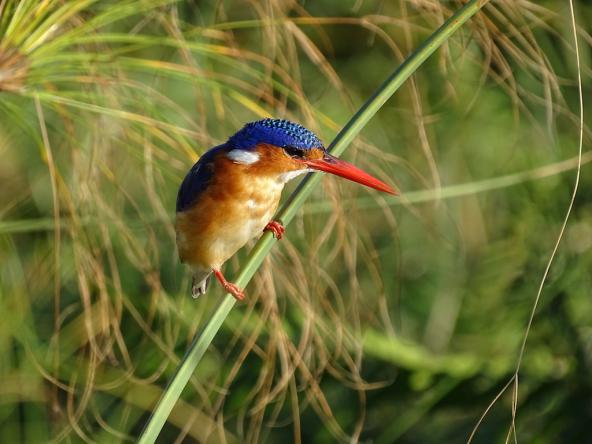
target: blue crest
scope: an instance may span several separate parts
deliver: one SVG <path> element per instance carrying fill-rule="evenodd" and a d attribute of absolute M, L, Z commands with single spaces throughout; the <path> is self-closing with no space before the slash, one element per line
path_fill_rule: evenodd
<path fill-rule="evenodd" d="M 249 149 L 254 147 L 259 144 L 267 144 L 277 146 L 282 148 L 291 147 L 302 149 L 322 148 L 323 144 L 313 132 L 298 124 L 287 120 L 279 119 L 269 119 L 269 118 L 246 124 L 242 129 L 229 138 L 227 145 L 239 149 Z"/>

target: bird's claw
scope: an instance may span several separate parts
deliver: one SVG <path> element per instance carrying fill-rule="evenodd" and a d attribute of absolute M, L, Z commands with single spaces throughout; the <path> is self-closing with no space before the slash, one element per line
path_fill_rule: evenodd
<path fill-rule="evenodd" d="M 271 220 L 266 226 L 265 225 L 264 231 L 271 231 L 275 237 L 279 240 L 282 239 L 283 235 L 285 231 L 285 228 L 280 222 Z"/>
<path fill-rule="evenodd" d="M 236 285 L 232 283 L 225 283 L 227 284 L 223 285 L 224 289 L 237 299 L 238 301 L 242 301 L 244 299 L 245 295 L 243 291 Z"/>
<path fill-rule="evenodd" d="M 220 270 L 213 270 L 214 274 L 218 280 L 225 290 L 233 296 L 239 301 L 241 301 L 244 299 L 245 295 L 242 289 L 240 289 L 237 285 L 227 281 Z"/>

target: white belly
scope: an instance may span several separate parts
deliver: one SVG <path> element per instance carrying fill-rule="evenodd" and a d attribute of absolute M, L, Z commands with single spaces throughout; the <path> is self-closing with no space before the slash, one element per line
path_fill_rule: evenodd
<path fill-rule="evenodd" d="M 272 219 L 277 209 L 283 187 L 283 183 L 276 180 L 266 179 L 259 179 L 253 186 L 253 190 L 265 190 L 265 192 L 255 191 L 249 193 L 247 199 L 238 199 L 233 206 L 232 213 L 225 222 L 221 223 L 217 235 L 213 237 L 211 247 L 213 256 L 215 256 L 218 267 L 232 256 L 250 240 L 261 235 L 265 227 Z"/>
<path fill-rule="evenodd" d="M 229 190 L 219 187 L 204 197 L 200 204 L 185 212 L 177 214 L 177 240 L 180 256 L 182 261 L 197 269 L 218 269 L 232 256 L 250 240 L 261 235 L 266 225 L 272 220 L 278 205 L 285 181 L 278 177 L 268 177 L 251 178 L 243 184 Z"/>

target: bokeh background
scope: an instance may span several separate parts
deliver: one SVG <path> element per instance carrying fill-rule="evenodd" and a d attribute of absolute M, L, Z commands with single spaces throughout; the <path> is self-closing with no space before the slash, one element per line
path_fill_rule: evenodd
<path fill-rule="evenodd" d="M 401 190 L 396 199 L 332 177 L 325 178 L 247 288 L 247 301 L 235 307 L 199 366 L 161 435 L 160 442 L 330 442 L 419 443 L 467 442 L 481 415 L 488 412 L 472 439 L 477 443 L 505 443 L 512 429 L 513 385 L 519 351 L 538 288 L 570 200 L 577 165 L 578 121 L 577 70 L 567 1 L 497 0 L 489 4 L 430 58 L 381 110 L 343 156 Z M 0 442 L 129 442 L 135 439 L 192 339 L 222 299 L 218 285 L 197 301 L 189 296 L 189 275 L 178 262 L 173 228 L 175 193 L 186 171 L 205 149 L 224 141 L 246 122 L 269 116 L 293 119 L 314 130 L 327 143 L 398 64 L 463 3 L 432 0 L 199 1 L 143 0 L 5 0 L 0 2 L 0 391 Z M 592 216 L 589 111 L 585 119 L 582 179 L 569 224 L 538 305 L 521 366 L 514 423 L 519 443 L 589 442 L 592 419 Z M 584 99 L 591 97 L 592 5 L 580 0 L 575 2 L 581 49 Z M 235 277 L 250 248 L 246 248 L 225 266 L 227 275 Z"/>

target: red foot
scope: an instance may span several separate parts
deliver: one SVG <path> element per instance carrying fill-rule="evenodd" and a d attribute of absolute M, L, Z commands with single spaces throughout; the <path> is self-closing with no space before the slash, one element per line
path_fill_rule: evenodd
<path fill-rule="evenodd" d="M 226 291 L 233 295 L 236 299 L 240 301 L 244 299 L 245 295 L 243 291 L 236 285 L 227 281 L 220 270 L 213 270 L 216 277 Z"/>
<path fill-rule="evenodd" d="M 275 237 L 279 240 L 282 239 L 283 235 L 285 231 L 285 228 L 280 222 L 271 220 L 266 226 L 265 225 L 264 231 L 271 231 Z"/>

